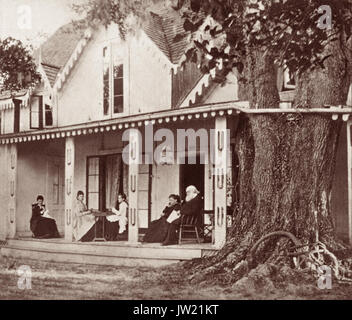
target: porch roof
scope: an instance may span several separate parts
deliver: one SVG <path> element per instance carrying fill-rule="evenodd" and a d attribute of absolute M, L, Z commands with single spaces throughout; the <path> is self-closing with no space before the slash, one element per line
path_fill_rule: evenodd
<path fill-rule="evenodd" d="M 352 107 L 341 107 L 327 106 L 323 108 L 299 109 L 301 108 L 279 109 L 249 109 L 248 101 L 228 101 L 230 102 L 217 103 L 162 111 L 121 117 L 107 120 L 96 121 L 74 125 L 22 132 L 14 134 L 6 134 L 0 136 L 0 144 L 6 144 L 19 143 L 23 142 L 45 140 L 100 133 L 138 127 L 145 125 L 159 123 L 157 124 L 196 119 L 203 119 L 227 115 L 237 115 L 243 113 L 248 115 L 281 113 L 294 114 L 327 114 L 331 115 L 333 120 L 337 120 L 341 116 L 344 121 L 347 121 L 352 113 Z"/>
<path fill-rule="evenodd" d="M 14 107 L 13 98 L 15 98 L 22 101 L 20 106 L 26 107 L 28 106 L 30 98 L 31 92 L 32 94 L 31 90 L 23 89 L 14 93 L 12 97 L 10 91 L 6 91 L 1 93 L 0 96 L 0 111 L 3 110 L 10 109 Z"/>

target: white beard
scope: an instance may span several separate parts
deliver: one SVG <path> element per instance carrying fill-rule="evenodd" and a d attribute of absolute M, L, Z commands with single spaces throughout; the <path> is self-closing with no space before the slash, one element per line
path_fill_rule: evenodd
<path fill-rule="evenodd" d="M 185 201 L 188 202 L 195 198 L 197 195 L 197 193 L 193 193 L 191 194 L 186 196 Z"/>

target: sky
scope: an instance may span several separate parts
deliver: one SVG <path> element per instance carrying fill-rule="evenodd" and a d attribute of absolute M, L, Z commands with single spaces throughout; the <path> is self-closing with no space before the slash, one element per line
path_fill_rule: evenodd
<path fill-rule="evenodd" d="M 73 19 L 78 17 L 76 15 L 69 6 L 73 3 L 79 3 L 84 0 L 0 0 L 0 38 L 3 39 L 5 37 L 10 36 L 25 42 L 29 42 L 36 46 L 39 44 L 52 34 L 61 26 L 69 22 Z"/>

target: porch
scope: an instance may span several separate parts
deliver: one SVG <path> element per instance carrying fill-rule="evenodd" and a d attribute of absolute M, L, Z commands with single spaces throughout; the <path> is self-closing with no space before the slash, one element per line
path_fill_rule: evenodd
<path fill-rule="evenodd" d="M 0 216 L 0 240 L 7 238 L 7 244 L 1 250 L 1 255 L 18 256 L 46 260 L 115 265 L 149 265 L 158 266 L 199 257 L 216 252 L 224 243 L 226 236 L 226 211 L 228 197 L 227 182 L 234 163 L 231 150 L 224 142 L 226 129 L 230 129 L 231 136 L 235 131 L 236 117 L 231 106 L 222 105 L 217 108 L 192 108 L 188 110 L 182 110 L 182 116 L 171 112 L 151 118 L 113 120 L 116 122 L 88 124 L 78 127 L 59 129 L 51 133 L 29 133 L 20 137 L 2 141 L 0 157 L 1 177 L 9 183 L 0 192 L 4 200 L 0 205 L 0 211 L 6 213 Z M 129 220 L 128 241 L 93 243 L 72 242 L 72 206 L 77 190 L 83 190 L 88 197 L 88 207 L 101 210 L 114 203 L 115 199 L 107 197 L 109 193 L 114 194 L 111 181 L 102 188 L 102 182 L 107 181 L 105 176 L 99 177 L 100 172 L 113 172 L 107 169 L 110 162 L 116 164 L 116 158 L 120 163 L 125 145 L 122 140 L 122 130 L 129 128 L 139 128 L 144 139 L 149 124 L 153 124 L 155 130 L 165 127 L 171 131 L 181 128 L 205 129 L 208 131 L 215 128 L 216 134 L 212 137 L 217 156 L 223 160 L 219 165 L 190 165 L 168 164 L 167 149 L 165 155 L 165 164 L 140 164 L 138 157 L 138 138 L 132 134 L 128 142 L 132 148 L 128 151 L 129 165 L 117 175 L 121 183 L 113 185 L 127 194 L 129 205 Z M 192 175 L 203 184 L 197 185 L 204 197 L 204 209 L 213 213 L 213 238 L 211 243 L 174 245 L 163 248 L 160 244 L 140 244 L 140 237 L 151 221 L 158 218 L 170 193 L 182 194 L 186 185 L 194 183 L 189 179 Z M 50 200 L 49 209 L 56 220 L 60 231 L 65 239 L 40 240 L 31 239 L 29 230 L 30 206 L 37 194 L 43 194 L 49 203 L 50 195 L 57 195 Z M 346 142 L 346 133 L 339 149 L 338 162 L 344 164 L 339 170 L 335 180 L 342 185 L 340 189 L 334 186 L 333 201 L 342 207 L 341 194 L 347 195 L 347 181 L 343 181 L 340 176 L 347 180 L 348 173 L 347 164 L 351 154 L 350 141 Z M 350 204 L 338 210 L 344 214 L 340 223 L 345 226 L 346 233 L 350 233 Z M 199 150 L 191 150 L 194 158 L 200 156 Z M 39 153 L 44 150 L 46 154 L 45 160 Z M 160 155 L 164 156 L 163 150 L 159 148 Z M 94 197 L 94 193 L 100 192 L 100 196 Z M 189 154 L 180 154 L 189 159 Z M 350 131 L 350 121 L 346 128 Z M 341 131 L 346 132 L 345 125 Z M 346 144 L 349 148 L 346 154 Z"/>
<path fill-rule="evenodd" d="M 91 244 L 95 248 L 106 248 L 103 246 L 129 247 L 141 249 L 156 249 L 160 253 L 168 249 L 155 245 L 141 245 L 139 241 L 152 221 L 159 218 L 170 194 L 180 194 L 183 199 L 186 186 L 193 184 L 200 190 L 204 201 L 204 209 L 213 215 L 211 244 L 191 245 L 185 244 L 187 250 L 192 249 L 191 257 L 201 257 L 204 248 L 217 250 L 222 247 L 226 236 L 226 221 L 227 181 L 226 176 L 231 167 L 231 155 L 226 142 L 226 129 L 233 129 L 233 120 L 237 117 L 221 110 L 220 113 L 198 115 L 169 119 L 133 124 L 115 126 L 108 124 L 90 129 L 88 124 L 83 128 L 71 132 L 61 131 L 54 134 L 36 135 L 31 134 L 4 146 L 7 176 L 9 187 L 6 192 L 10 199 L 5 231 L 6 237 L 10 241 L 4 252 L 19 252 L 28 248 L 31 234 L 29 229 L 30 205 L 38 194 L 43 194 L 51 215 L 55 218 L 60 232 L 65 240 L 55 239 L 65 253 L 64 245 L 74 244 L 72 230 L 73 203 L 78 190 L 84 191 L 88 208 L 103 211 L 115 205 L 117 194 L 122 192 L 127 195 L 129 206 L 128 242 L 117 242 L 110 244 Z M 207 146 L 213 144 L 216 151 L 215 157 L 221 158 L 222 162 L 218 165 L 209 162 L 204 164 L 198 163 L 199 159 L 205 155 L 203 151 L 196 149 L 181 152 L 176 148 L 173 155 L 187 161 L 185 165 L 179 164 L 179 158 L 175 159 L 176 163 L 153 163 L 155 153 L 164 157 L 164 150 L 152 141 L 152 154 L 145 144 L 141 154 L 138 153 L 140 140 L 132 131 L 123 139 L 124 130 L 130 127 L 139 128 L 140 136 L 144 142 L 151 129 L 152 140 L 157 129 L 166 129 L 176 137 L 176 128 L 206 131 Z M 184 259 L 173 249 L 183 250 L 183 246 L 171 246 L 175 255 L 173 260 L 178 261 Z M 219 134 L 210 135 L 210 130 L 215 129 Z M 206 156 L 211 157 L 210 151 L 207 147 Z M 43 242 L 35 242 L 41 248 Z M 196 159 L 196 163 L 188 162 Z M 74 254 L 74 250 L 67 253 Z M 125 149 L 128 142 L 129 148 Z M 140 155 L 144 160 L 139 159 Z"/>
<path fill-rule="evenodd" d="M 210 243 L 194 244 L 196 243 L 186 243 L 179 245 L 161 246 L 161 244 L 148 244 L 136 243 L 132 244 L 127 241 L 101 242 L 73 242 L 63 239 L 35 239 L 28 237 L 17 237 L 19 238 L 8 239 L 0 250 L 1 255 L 14 258 L 21 258 L 55 262 L 76 263 L 96 265 L 102 265 L 123 266 L 130 267 L 134 266 L 147 267 L 160 267 L 178 262 L 214 255 L 218 250 Z"/>

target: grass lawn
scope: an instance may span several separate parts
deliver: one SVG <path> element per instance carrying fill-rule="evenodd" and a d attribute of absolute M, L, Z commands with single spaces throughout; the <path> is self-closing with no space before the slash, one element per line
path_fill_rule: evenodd
<path fill-rule="evenodd" d="M 212 299 L 228 299 L 232 300 L 239 299 L 352 299 L 352 285 L 340 285 L 334 282 L 331 290 L 319 290 L 316 282 L 296 285 L 292 283 L 288 283 L 277 288 L 264 285 L 256 288 L 245 287 L 240 290 L 232 285 L 202 284 L 191 284 L 185 281 L 179 265 L 163 268 L 142 268 L 98 266 L 92 265 L 55 263 L 30 260 L 21 260 L 9 259 L 0 257 L 0 300 L 11 299 L 127 299 L 131 300 L 136 299 L 148 300 L 159 299 Z M 29 265 L 32 271 L 32 289 L 22 290 L 17 287 L 18 277 L 16 270 L 20 265 Z"/>

